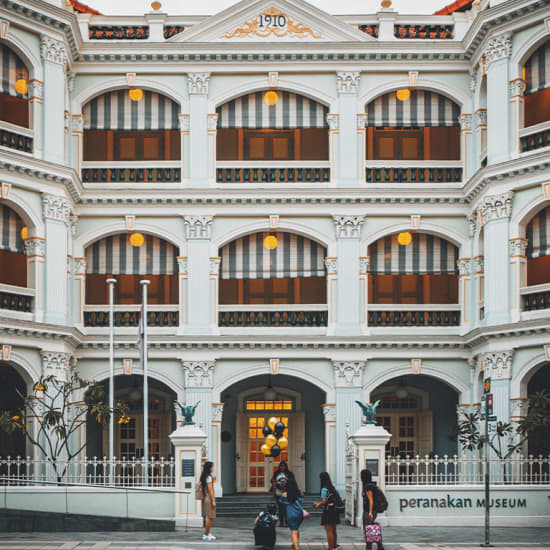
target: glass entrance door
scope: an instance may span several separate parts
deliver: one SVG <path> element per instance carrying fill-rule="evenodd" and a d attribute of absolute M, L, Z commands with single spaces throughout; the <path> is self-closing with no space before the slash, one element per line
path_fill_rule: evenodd
<path fill-rule="evenodd" d="M 392 436 L 386 447 L 386 453 L 391 456 L 398 456 L 402 458 L 415 456 L 417 447 L 417 437 L 416 414 L 389 413 L 383 415 L 377 416 L 377 420 Z"/>

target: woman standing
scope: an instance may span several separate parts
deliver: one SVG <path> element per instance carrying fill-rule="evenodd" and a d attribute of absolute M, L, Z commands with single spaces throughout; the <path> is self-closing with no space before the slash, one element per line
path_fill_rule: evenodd
<path fill-rule="evenodd" d="M 200 482 L 202 490 L 203 499 L 202 504 L 202 515 L 204 519 L 204 528 L 203 541 L 213 541 L 217 538 L 209 532 L 216 515 L 216 503 L 212 473 L 213 469 L 213 463 L 208 461 L 204 465 L 200 478 Z"/>
<path fill-rule="evenodd" d="M 280 499 L 283 493 L 286 489 L 289 473 L 288 467 L 286 461 L 281 461 L 271 480 L 273 494 L 278 507 L 278 514 L 281 527 L 287 527 L 286 518 L 286 506 Z"/>
<path fill-rule="evenodd" d="M 376 524 L 379 530 L 379 526 L 376 522 L 377 512 L 375 508 L 375 499 L 377 491 L 381 491 L 372 480 L 372 473 L 367 469 L 363 469 L 360 474 L 362 483 L 363 509 L 363 526 Z M 380 536 L 377 542 L 377 550 L 385 550 L 382 542 L 381 531 L 380 532 Z M 372 542 L 366 542 L 366 550 L 372 550 Z"/>
<path fill-rule="evenodd" d="M 336 489 L 333 486 L 330 476 L 327 472 L 320 473 L 321 495 L 321 501 L 314 505 L 316 509 L 323 507 L 321 519 L 321 523 L 324 527 L 326 532 L 328 545 L 328 550 L 334 550 L 337 546 L 337 526 L 340 522 L 339 512 L 337 509 L 337 505 L 341 504 L 341 500 Z"/>
<path fill-rule="evenodd" d="M 302 494 L 299 489 L 295 477 L 290 471 L 288 475 L 286 490 L 279 499 L 286 505 L 286 516 L 287 524 L 291 532 L 292 543 L 294 550 L 299 550 L 299 529 L 304 517 L 304 510 L 302 504 Z"/>

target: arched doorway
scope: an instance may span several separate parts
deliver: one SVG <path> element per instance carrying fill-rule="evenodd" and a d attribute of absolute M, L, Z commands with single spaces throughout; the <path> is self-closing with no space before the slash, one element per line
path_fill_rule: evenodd
<path fill-rule="evenodd" d="M 408 456 L 445 455 L 453 456 L 457 454 L 456 417 L 456 407 L 458 403 L 458 393 L 448 385 L 433 377 L 424 375 L 406 375 L 388 380 L 376 388 L 371 394 L 371 402 L 380 401 L 377 411 L 376 421 L 391 433 L 392 437 L 387 446 L 387 455 L 404 458 Z"/>
<path fill-rule="evenodd" d="M 24 406 L 24 397 L 27 393 L 26 384 L 23 378 L 14 367 L 5 362 L 0 362 L 0 412 L 9 411 L 19 415 Z M 19 430 L 10 434 L 0 429 L 0 457 L 26 457 L 26 446 L 25 437 Z"/>
<path fill-rule="evenodd" d="M 143 376 L 137 375 L 121 375 L 115 377 L 115 399 L 125 402 L 129 407 L 130 422 L 126 424 L 115 424 L 115 456 L 120 459 L 130 459 L 143 457 L 143 438 L 144 434 L 143 415 Z M 173 403 L 177 398 L 176 393 L 163 383 L 149 377 L 148 381 L 149 391 L 149 458 L 153 459 L 166 458 L 172 455 L 172 447 L 168 436 L 176 428 L 176 421 Z M 89 418 L 87 422 L 87 458 L 109 456 L 109 434 L 108 425 L 103 427 L 94 420 Z M 104 382 L 107 400 L 108 382 Z"/>
<path fill-rule="evenodd" d="M 322 407 L 326 400 L 326 393 L 307 381 L 287 375 L 279 374 L 271 378 L 267 375 L 256 376 L 237 382 L 222 392 L 224 404 L 222 423 L 222 480 L 225 494 L 240 492 L 268 492 L 273 471 L 280 459 L 264 458 L 259 449 L 264 439 L 261 430 L 271 416 L 281 419 L 287 425 L 289 446 L 282 458 L 288 461 L 289 467 L 295 474 L 300 488 L 309 492 L 318 491 L 318 474 L 325 469 L 325 431 Z M 276 393 L 275 399 L 266 399 L 265 392 L 270 382 Z"/>
<path fill-rule="evenodd" d="M 540 428 L 531 434 L 528 441 L 528 454 L 536 456 L 542 455 L 547 458 L 550 454 L 550 435 L 547 428 Z M 545 391 L 550 392 L 550 362 L 547 362 L 538 369 L 529 381 L 527 385 L 527 394 L 528 398 L 538 392 Z"/>

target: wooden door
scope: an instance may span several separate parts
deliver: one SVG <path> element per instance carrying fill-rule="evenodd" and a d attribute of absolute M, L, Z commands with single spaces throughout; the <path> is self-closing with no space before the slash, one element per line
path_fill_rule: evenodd
<path fill-rule="evenodd" d="M 298 412 L 291 414 L 289 430 L 290 435 L 289 444 L 289 469 L 294 472 L 298 485 L 301 490 L 305 490 L 305 412 Z"/>
<path fill-rule="evenodd" d="M 237 413 L 236 432 L 237 436 L 236 443 L 236 484 L 237 492 L 244 492 L 247 490 L 248 450 L 247 415 L 243 413 Z"/>

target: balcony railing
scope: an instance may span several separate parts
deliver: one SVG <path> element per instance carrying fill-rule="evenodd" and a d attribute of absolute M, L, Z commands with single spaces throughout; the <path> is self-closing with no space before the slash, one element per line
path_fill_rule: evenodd
<path fill-rule="evenodd" d="M 366 34 L 367 34 L 374 37 L 374 38 L 378 38 L 379 32 L 379 25 L 373 24 L 364 24 L 358 26 L 358 29 Z"/>
<path fill-rule="evenodd" d="M 463 174 L 462 163 L 459 161 L 391 161 L 369 160 L 366 161 L 365 178 L 367 183 L 458 183 L 462 181 Z"/>
<path fill-rule="evenodd" d="M 89 26 L 89 40 L 145 40 L 149 38 L 149 26 L 136 25 L 134 26 Z"/>
<path fill-rule="evenodd" d="M 30 129 L 22 127 L 2 121 L 0 121 L 0 146 L 1 146 L 27 153 L 33 153 L 33 131 Z"/>
<path fill-rule="evenodd" d="M 177 304 L 163 305 L 155 305 L 149 304 L 147 313 L 148 323 L 148 327 L 177 327 L 179 323 L 179 307 Z M 140 313 L 141 309 L 141 305 L 116 305 L 114 313 L 114 327 L 135 327 L 139 326 Z M 88 327 L 99 327 L 103 328 L 109 326 L 109 305 L 86 305 L 84 308 L 84 325 Z"/>
<path fill-rule="evenodd" d="M 454 25 L 448 25 L 439 24 L 433 25 L 418 25 L 396 24 L 394 27 L 394 37 L 401 39 L 453 39 L 454 35 Z"/>
<path fill-rule="evenodd" d="M 328 306 L 324 304 L 287 304 L 253 305 L 246 304 L 242 305 L 219 305 L 219 327 L 326 327 L 328 322 Z"/>
<path fill-rule="evenodd" d="M 330 165 L 329 161 L 244 161 L 225 161 L 216 163 L 216 182 L 221 183 L 325 183 L 330 182 Z"/>
<path fill-rule="evenodd" d="M 372 327 L 439 327 L 456 326 L 460 325 L 460 306 L 455 304 L 368 304 L 368 325 Z"/>
<path fill-rule="evenodd" d="M 185 27 L 182 25 L 165 25 L 163 31 L 163 35 L 165 39 L 171 38 L 171 37 L 184 31 Z"/>
<path fill-rule="evenodd" d="M 542 123 L 524 128 L 519 131 L 520 141 L 520 152 L 528 152 L 550 146 L 550 121 Z"/>
<path fill-rule="evenodd" d="M 33 300 L 35 295 L 35 289 L 28 288 L 4 284 L 0 284 L 0 309 L 29 313 L 32 311 Z"/>
<path fill-rule="evenodd" d="M 176 183 L 181 181 L 181 165 L 180 161 L 138 161 L 130 163 L 126 162 L 97 161 L 95 162 L 82 162 L 82 181 L 88 183 Z"/>
<path fill-rule="evenodd" d="M 550 283 L 543 284 L 526 287 L 520 289 L 520 294 L 522 298 L 522 311 L 530 311 L 541 310 L 550 308 Z"/>

